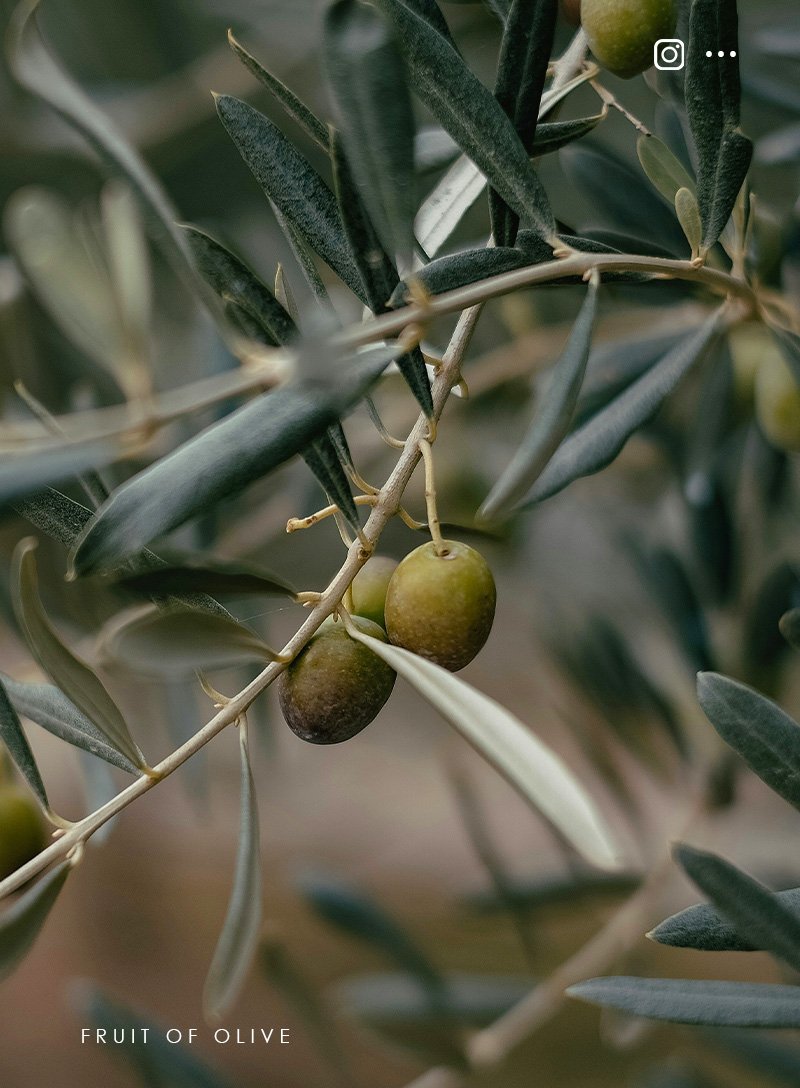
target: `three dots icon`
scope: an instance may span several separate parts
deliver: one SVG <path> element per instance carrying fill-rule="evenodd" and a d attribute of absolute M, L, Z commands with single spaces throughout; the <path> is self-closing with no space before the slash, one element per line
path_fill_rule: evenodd
<path fill-rule="evenodd" d="M 719 50 L 716 55 L 720 58 L 724 58 L 726 54 L 724 50 Z M 729 54 L 730 58 L 734 58 L 738 55 L 735 50 L 731 50 Z M 711 50 L 707 50 L 705 54 L 707 58 L 711 58 L 714 54 Z"/>

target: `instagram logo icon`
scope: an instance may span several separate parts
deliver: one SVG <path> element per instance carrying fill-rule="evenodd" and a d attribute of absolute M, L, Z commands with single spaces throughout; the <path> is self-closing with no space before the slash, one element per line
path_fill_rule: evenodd
<path fill-rule="evenodd" d="M 683 40 L 667 38 L 658 40 L 654 47 L 654 64 L 658 70 L 677 71 L 684 67 L 685 59 L 685 52 Z"/>

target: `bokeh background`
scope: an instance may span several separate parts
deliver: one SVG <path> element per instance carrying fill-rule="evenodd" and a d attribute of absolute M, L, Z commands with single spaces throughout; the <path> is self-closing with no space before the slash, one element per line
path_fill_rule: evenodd
<path fill-rule="evenodd" d="M 520 294 L 488 305 L 464 369 L 472 398 L 448 405 L 436 447 L 441 513 L 485 552 L 498 582 L 498 616 L 488 646 L 463 675 L 519 715 L 566 758 L 598 796 L 625 845 L 630 874 L 611 882 L 587 873 L 545 824 L 402 682 L 375 724 L 347 744 L 327 749 L 304 745 L 285 728 L 271 690 L 252 710 L 252 744 L 261 815 L 266 948 L 278 944 L 309 987 L 329 1004 L 355 1085 L 405 1086 L 437 1059 L 425 1026 L 369 1025 L 355 1011 L 341 980 L 394 970 L 386 956 L 325 924 L 303 898 L 305 873 L 322 870 L 367 892 L 400 921 L 434 962 L 446 971 L 509 977 L 522 991 L 581 946 L 632 889 L 680 824 L 689 773 L 663 735 L 664 714 L 678 717 L 701 746 L 711 743 L 693 694 L 693 669 L 638 571 L 627 542 L 631 533 L 679 547 L 685 518 L 669 452 L 650 435 L 633 439 L 615 466 L 489 536 L 471 533 L 475 512 L 511 455 L 529 417 L 537 375 L 558 356 L 582 297 L 577 287 Z M 91 1082 L 130 1088 L 142 1083 L 112 1046 L 81 1045 L 81 986 L 87 980 L 165 1026 L 200 1029 L 195 1048 L 235 1085 L 276 1087 L 333 1085 L 336 1074 L 261 953 L 227 1028 L 291 1027 L 290 1046 L 215 1046 L 201 1015 L 202 986 L 226 907 L 234 864 L 239 810 L 238 746 L 225 732 L 196 760 L 131 807 L 69 882 L 33 952 L 4 987 L 0 1004 L 0 1082 L 5 1088 L 82 1087 Z M 55 53 L 147 158 L 184 218 L 224 237 L 269 283 L 281 262 L 302 306 L 308 302 L 292 256 L 260 191 L 215 116 L 211 90 L 246 97 L 284 125 L 285 118 L 227 48 L 227 28 L 325 118 L 331 115 L 317 57 L 321 6 L 307 0 L 42 0 L 41 22 Z M 625 1022 L 573 1003 L 540 1030 L 485 1086 L 759 1085 L 764 1071 L 732 1058 L 730 1048 L 696 1032 Z M 781 58 L 763 49 L 765 27 L 800 35 L 796 4 L 741 0 L 745 129 L 758 145 L 754 176 L 765 252 L 794 232 L 800 161 L 800 49 Z M 295 463 L 176 537 L 175 544 L 261 564 L 306 589 L 322 588 L 341 562 L 343 548 L 331 520 L 287 537 L 286 519 L 316 510 L 323 497 L 304 465 Z M 0 395 L 6 418 L 24 416 L 11 387 L 18 377 L 54 412 L 121 399 L 111 380 L 64 338 L 29 291 L 9 257 L 0 259 Z M 0 205 L 24 185 L 49 185 L 74 205 L 95 200 L 104 179 L 80 140 L 52 113 L 14 87 L 4 66 L 0 70 Z M 736 803 L 697 827 L 697 838 L 775 884 L 798 883 L 799 817 L 748 775 L 740 781 Z M 157 388 L 164 389 L 233 365 L 190 299 L 156 258 Z M 119 671 L 105 674 L 152 762 L 212 714 L 196 683 L 164 685 Z M 92 654 L 97 632 L 117 603 L 98 585 L 64 585 L 65 551 L 43 540 L 38 555 L 46 604 L 72 643 Z M 675 289 L 666 308 L 647 293 L 616 289 L 602 300 L 597 345 L 673 331 L 704 313 L 702 303 Z M 778 968 L 761 954 L 708 957 L 663 949 L 640 938 L 625 960 L 608 966 L 626 973 L 777 980 Z M 84 811 L 83 771 L 76 754 L 38 729 L 30 734 L 55 807 L 69 816 Z M 480 3 L 442 5 L 471 65 L 491 86 L 500 25 Z M 8 559 L 26 524 L 9 512 L 0 521 L 1 670 L 21 679 L 37 678 L 7 607 Z M 554 155 L 541 168 L 559 218 L 575 226 L 602 221 L 601 203 L 565 180 L 564 164 Z M 453 783 L 468 781 L 472 816 L 495 844 L 523 919 L 499 905 Z M 741 667 L 741 633 L 755 590 L 709 615 L 723 671 Z M 360 471 L 372 483 L 385 479 L 393 460 L 361 409 L 345 425 Z M 238 614 L 276 645 L 302 621 L 300 609 L 262 598 L 238 604 Z M 759 664 L 761 685 L 799 712 L 800 672 L 777 644 Z M 378 400 L 390 431 L 404 434 L 416 413 L 400 379 L 388 380 Z M 593 139 L 636 168 L 634 130 L 614 112 Z M 654 96 L 643 80 L 622 83 L 608 76 L 607 83 L 648 126 L 654 123 Z M 761 542 L 764 572 L 800 558 L 782 534 Z M 460 226 L 454 245 L 484 243 L 486 202 L 480 201 Z M 399 559 L 422 539 L 398 522 L 386 531 L 380 550 Z M 697 898 L 677 876 L 654 912 L 653 922 Z M 618 639 L 622 649 L 589 667 L 574 664 L 577 649 Z M 630 706 L 631 668 L 647 677 L 658 697 Z M 698 390 L 689 388 L 671 409 L 679 429 Z M 286 130 L 320 170 L 320 153 L 287 122 Z M 796 305 L 800 281 L 787 259 L 782 282 Z M 234 692 L 247 677 L 230 672 L 214 678 L 221 690 Z M 406 505 L 422 517 L 421 482 L 413 482 Z M 597 112 L 591 91 L 585 90 L 569 110 Z M 345 319 L 360 316 L 330 282 Z M 164 450 L 187 433 L 177 427 L 158 440 Z M 438 173 L 421 169 L 420 193 L 432 187 Z M 430 338 L 443 347 L 449 323 L 441 321 Z M 573 29 L 562 24 L 557 45 L 565 46 Z M 135 465 L 112 470 L 118 483 Z M 14 4 L 1 0 L 4 23 Z"/>

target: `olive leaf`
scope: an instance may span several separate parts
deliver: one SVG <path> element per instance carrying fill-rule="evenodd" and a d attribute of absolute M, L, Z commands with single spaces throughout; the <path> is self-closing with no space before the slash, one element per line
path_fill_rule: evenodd
<path fill-rule="evenodd" d="M 0 917 L 0 980 L 8 978 L 33 945 L 73 866 L 73 861 L 64 861 L 54 868 L 19 897 Z"/>
<path fill-rule="evenodd" d="M 430 295 L 437 295 L 478 281 L 490 276 L 515 270 L 531 263 L 529 258 L 522 249 L 513 247 L 485 247 L 478 249 L 471 249 L 437 258 L 416 272 L 414 277 Z M 398 308 L 408 304 L 408 284 L 401 280 L 389 299 L 390 307 Z"/>
<path fill-rule="evenodd" d="M 349 479 L 336 448 L 326 432 L 311 444 L 301 455 L 332 503 L 336 504 L 350 526 L 357 535 L 361 531 L 361 526 L 357 507 L 354 501 Z"/>
<path fill-rule="evenodd" d="M 613 461 L 634 431 L 651 417 L 666 397 L 716 338 L 722 321 L 722 311 L 718 310 L 695 333 L 681 341 L 657 363 L 636 380 L 618 397 L 586 422 L 563 442 L 538 479 L 524 504 L 529 506 L 556 494 L 577 478 L 595 473 Z"/>
<path fill-rule="evenodd" d="M 650 181 L 666 200 L 673 204 L 677 193 L 682 188 L 688 189 L 694 196 L 696 192 L 696 184 L 682 163 L 664 143 L 655 136 L 650 134 L 640 136 L 637 142 L 637 152 L 640 163 Z"/>
<path fill-rule="evenodd" d="M 220 1018 L 230 1009 L 238 996 L 247 974 L 257 943 L 262 914 L 262 881 L 260 855 L 259 821 L 255 787 L 250 766 L 246 718 L 238 722 L 242 778 L 239 841 L 233 886 L 227 912 L 204 987 L 203 1004 L 206 1016 L 211 1019 Z"/>
<path fill-rule="evenodd" d="M 701 250 L 704 254 L 715 244 L 727 223 L 747 174 L 752 156 L 752 144 L 739 129 L 740 102 L 741 92 L 739 70 L 738 20 L 736 0 L 692 0 L 690 15 L 685 90 L 687 112 L 698 155 L 697 199 L 704 230 Z"/>
<path fill-rule="evenodd" d="M 397 262 L 402 271 L 410 271 L 414 245 L 413 223 L 415 210 L 414 143 L 415 123 L 404 63 L 387 20 L 378 10 L 357 0 L 337 0 L 325 13 L 323 36 L 327 72 L 348 158 L 362 197 L 385 249 Z"/>
<path fill-rule="evenodd" d="M 178 274 L 196 291 L 198 285 L 184 240 L 176 225 L 176 214 L 161 186 L 142 158 L 102 111 L 84 93 L 59 64 L 43 40 L 37 18 L 38 0 L 25 0 L 16 8 L 10 23 L 6 46 L 8 62 L 15 79 L 28 91 L 43 100 L 86 139 L 110 171 L 124 178 L 140 204 L 153 234 Z"/>
<path fill-rule="evenodd" d="M 399 280 L 396 268 L 386 254 L 376 234 L 355 184 L 339 133 L 331 129 L 331 153 L 333 164 L 335 191 L 348 244 L 363 284 L 367 304 L 374 314 L 385 313 L 389 307 L 391 295 Z M 433 411 L 429 379 L 421 351 L 418 347 L 396 359 L 396 364 L 423 411 L 429 418 Z"/>
<path fill-rule="evenodd" d="M 79 440 L 66 445 L 59 439 L 32 452 L 24 452 L 3 458 L 0 467 L 0 505 L 8 504 L 50 485 L 68 481 L 94 469 L 106 466 L 120 459 L 124 454 L 123 444 L 117 437 L 107 437 L 96 439 Z"/>
<path fill-rule="evenodd" d="M 529 491 L 568 432 L 575 411 L 589 356 L 597 305 L 598 279 L 590 283 L 584 303 L 572 329 L 568 343 L 563 354 L 553 370 L 546 388 L 538 404 L 532 421 L 514 457 L 483 503 L 478 515 L 479 520 L 499 519 Z"/>
<path fill-rule="evenodd" d="M 570 144 L 559 153 L 559 160 L 569 181 L 597 212 L 601 225 L 636 238 L 657 240 L 661 246 L 680 254 L 685 253 L 686 243 L 674 212 L 674 197 L 669 199 L 669 204 L 642 178 L 641 174 L 606 148 L 584 142 Z M 644 252 L 637 247 L 634 252 Z"/>
<path fill-rule="evenodd" d="M 334 195 L 320 176 L 270 119 L 248 104 L 230 96 L 216 96 L 216 107 L 221 120 L 245 162 L 262 188 L 289 225 L 324 260 L 352 291 L 364 301 L 362 284 L 352 261 Z"/>
<path fill-rule="evenodd" d="M 215 560 L 205 557 L 197 561 L 189 556 L 185 562 L 166 565 L 157 569 L 130 574 L 121 574 L 115 583 L 131 592 L 153 598 L 188 597 L 193 594 L 208 593 L 218 596 L 257 596 L 262 595 L 294 597 L 296 592 L 291 585 L 276 574 L 240 563 Z"/>
<path fill-rule="evenodd" d="M 281 104 L 292 118 L 301 126 L 308 136 L 327 152 L 330 150 L 328 129 L 306 105 L 280 80 L 261 65 L 237 40 L 230 29 L 228 35 L 229 44 L 238 58 L 262 85 L 266 87 Z"/>
<path fill-rule="evenodd" d="M 548 239 L 554 234 L 555 224 L 547 196 L 511 121 L 495 98 L 470 70 L 452 46 L 423 19 L 399 0 L 379 0 L 379 4 L 391 17 L 405 56 L 413 89 L 436 119 L 486 176 L 493 187 L 524 223 Z"/>
<path fill-rule="evenodd" d="M 307 870 L 300 874 L 297 883 L 303 896 L 316 913 L 327 922 L 351 936 L 377 947 L 420 983 L 429 995 L 441 995 L 444 984 L 442 976 L 397 921 L 368 896 L 341 880 L 317 870 Z"/>
<path fill-rule="evenodd" d="M 37 528 L 66 547 L 71 548 L 92 519 L 94 512 L 76 501 L 51 488 L 14 501 L 13 508 Z M 228 616 L 227 610 L 206 593 L 188 588 L 184 590 L 176 589 L 174 596 L 183 603 L 193 608 L 213 614 Z M 164 560 L 147 549 L 143 550 L 126 562 L 124 569 L 126 574 L 155 574 L 169 565 Z M 156 589 L 154 596 L 159 598 L 160 594 Z"/>
<path fill-rule="evenodd" d="M 316 266 L 311 248 L 303 229 L 284 213 L 274 200 L 270 199 L 270 206 L 280 228 L 288 242 L 312 295 L 322 312 L 330 319 L 332 324 L 336 322 L 335 310 L 324 282 Z M 289 302 L 291 290 L 285 277 L 279 268 L 276 274 L 276 296 L 291 315 L 296 324 L 300 326 L 300 315 L 297 307 L 292 308 Z M 283 281 L 283 289 L 287 297 L 283 298 L 278 292 L 278 284 L 279 276 Z"/>
<path fill-rule="evenodd" d="M 376 347 L 358 353 L 349 367 L 332 367 L 339 372 L 336 385 L 321 381 L 292 384 L 260 397 L 212 425 L 117 489 L 82 533 L 72 554 L 72 574 L 78 576 L 116 567 L 139 551 L 155 537 L 164 535 L 196 515 L 239 492 L 303 450 L 366 393 L 398 351 L 397 346 Z"/>
<path fill-rule="evenodd" d="M 681 187 L 675 195 L 675 209 L 680 224 L 692 249 L 693 254 L 698 253 L 702 245 L 702 226 L 696 197 L 687 187 Z"/>
<path fill-rule="evenodd" d="M 604 869 L 618 869 L 621 860 L 613 836 L 593 801 L 560 758 L 507 710 L 446 670 L 406 650 L 379 641 L 354 628 L 350 635 L 366 645 L 400 674 L 516 788 L 524 798 L 542 813 L 588 861 Z"/>
<path fill-rule="evenodd" d="M 658 943 L 674 947 L 692 948 L 703 951 L 738 951 L 743 952 L 756 951 L 762 945 L 753 943 L 745 937 L 746 927 L 740 932 L 726 914 L 710 904 L 702 903 L 687 908 L 664 920 L 649 933 L 648 937 Z M 800 889 L 795 889 L 769 894 L 778 900 L 782 910 L 791 914 L 796 925 L 800 925 Z"/>
<path fill-rule="evenodd" d="M 538 125 L 535 138 L 531 150 L 531 156 L 535 158 L 558 151 L 569 144 L 592 131 L 607 115 L 607 107 L 598 114 L 564 121 L 549 122 L 543 122 Z"/>
<path fill-rule="evenodd" d="M 756 948 L 769 952 L 796 970 L 800 970 L 800 918 L 785 906 L 781 899 L 764 886 L 725 860 L 713 854 L 679 844 L 674 849 L 674 856 L 690 878 L 733 925 L 739 935 Z"/>
<path fill-rule="evenodd" d="M 637 1016 L 691 1025 L 773 1028 L 796 1028 L 800 1026 L 800 988 L 789 986 L 741 982 L 670 979 L 652 979 L 620 976 L 591 979 L 572 986 L 566 991 L 569 996 L 595 1004 L 631 1013 Z"/>
<path fill-rule="evenodd" d="M 796 808 L 800 808 L 800 725 L 765 696 L 744 684 L 716 673 L 700 673 L 697 683 L 698 700 L 708 719 L 725 742 L 741 755 L 750 768 L 772 789 Z"/>
<path fill-rule="evenodd" d="M 131 774 L 137 774 L 137 768 L 114 747 L 108 744 L 100 730 L 54 685 L 22 682 L 0 674 L 0 678 L 10 699 L 18 714 L 29 719 L 58 738 Z"/>
<path fill-rule="evenodd" d="M 558 6 L 557 0 L 513 0 L 503 31 L 494 90 L 495 98 L 511 121 L 527 153 L 533 155 L 541 99 L 554 40 Z M 488 197 L 493 238 L 498 245 L 513 245 L 518 227 L 517 218 L 492 188 Z"/>
<path fill-rule="evenodd" d="M 98 637 L 98 652 L 106 664 L 118 663 L 141 674 L 168 678 L 191 675 L 195 672 L 234 667 L 238 665 L 275 660 L 276 654 L 250 629 L 230 618 L 209 615 L 182 608 L 160 609 L 151 604 L 120 613 L 105 624 Z"/>
<path fill-rule="evenodd" d="M 20 722 L 18 714 L 1 679 L 0 682 L 0 741 L 4 744 L 16 766 L 23 775 L 45 811 L 50 809 L 45 787 L 34 756 Z"/>
<path fill-rule="evenodd" d="M 139 769 L 145 766 L 142 754 L 132 737 L 121 713 L 96 674 L 63 643 L 45 612 L 39 596 L 35 557 L 36 540 L 26 537 L 17 546 L 13 555 L 12 599 L 16 616 L 27 645 L 34 658 L 64 694 L 98 729 L 109 744 Z"/>
<path fill-rule="evenodd" d="M 274 345 L 288 344 L 297 337 L 298 330 L 290 315 L 272 293 L 242 261 L 206 232 L 190 225 L 183 225 L 183 230 L 200 273 L 213 289 L 222 297 L 235 303 L 241 307 L 257 321 L 263 332 L 262 341 Z"/>

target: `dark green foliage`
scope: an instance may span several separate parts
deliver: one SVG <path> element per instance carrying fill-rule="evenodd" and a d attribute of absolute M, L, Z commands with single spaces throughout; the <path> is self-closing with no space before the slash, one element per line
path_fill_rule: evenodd
<path fill-rule="evenodd" d="M 493 187 L 525 224 L 547 238 L 554 234 L 554 223 L 548 199 L 525 150 L 508 117 L 488 90 L 472 73 L 452 46 L 400 0 L 379 0 L 380 5 L 391 16 L 404 52 L 414 90 L 438 121 L 486 176 Z"/>
<path fill-rule="evenodd" d="M 308 871 L 299 878 L 299 887 L 304 897 L 314 910 L 327 922 L 351 936 L 375 946 L 416 979 L 428 993 L 441 994 L 444 983 L 442 977 L 397 922 L 369 897 L 343 881 L 322 873 Z"/>
<path fill-rule="evenodd" d="M 800 726 L 773 702 L 746 685 L 716 673 L 701 673 L 698 678 L 698 698 L 705 713 L 723 740 L 741 755 L 750 768 L 776 792 L 795 807 L 800 809 Z"/>
<path fill-rule="evenodd" d="M 28 952 L 36 939 L 72 868 L 71 862 L 65 861 L 56 866 L 14 902 L 0 917 L 0 980 L 9 976 Z"/>
<path fill-rule="evenodd" d="M 800 1028 L 800 991 L 797 987 L 743 982 L 669 979 L 652 979 L 623 976 L 591 979 L 570 987 L 567 992 L 572 997 L 648 1018 L 692 1025 L 774 1028 Z"/>
<path fill-rule="evenodd" d="M 703 903 L 692 906 L 668 918 L 655 927 L 648 936 L 660 944 L 682 948 L 692 948 L 703 951 L 756 951 L 756 946 L 744 937 L 727 917 L 710 904 Z M 800 888 L 785 891 L 772 893 L 784 910 L 792 915 L 800 926 Z"/>
<path fill-rule="evenodd" d="M 302 454 L 304 460 L 331 501 L 337 505 L 351 527 L 357 532 L 361 527 L 349 480 L 336 447 L 326 432 L 314 441 Z"/>
<path fill-rule="evenodd" d="M 258 324 L 262 331 L 263 342 L 269 345 L 287 344 L 297 337 L 297 329 L 293 320 L 273 294 L 243 262 L 209 234 L 193 226 L 184 226 L 184 231 L 200 273 L 220 297 L 241 307 Z"/>
<path fill-rule="evenodd" d="M 136 767 L 107 742 L 103 735 L 89 719 L 70 702 L 60 689 L 50 684 L 21 682 L 3 675 L 2 682 L 11 701 L 17 712 L 66 742 L 94 755 L 131 774 L 138 774 Z"/>
<path fill-rule="evenodd" d="M 509 11 L 503 33 L 494 91 L 496 99 L 513 124 L 528 155 L 543 153 L 534 149 L 540 104 L 554 38 L 558 5 L 556 0 L 514 0 Z M 493 237 L 497 245 L 514 245 L 519 220 L 493 189 L 489 190 L 489 206 Z"/>
<path fill-rule="evenodd" d="M 495 485 L 481 508 L 480 517 L 484 519 L 498 518 L 514 508 L 532 487 L 569 430 L 582 385 L 590 350 L 597 305 L 598 278 L 590 284 L 583 306 L 574 324 L 565 350 L 549 377 L 546 388 L 538 401 L 534 416 L 513 459 Z"/>
<path fill-rule="evenodd" d="M 374 314 L 380 314 L 389 310 L 392 293 L 399 283 L 399 276 L 393 263 L 381 245 L 354 181 L 340 134 L 331 129 L 331 151 L 336 195 L 340 210 L 344 232 L 356 267 L 363 284 L 365 302 Z M 430 417 L 433 410 L 429 381 L 423 357 L 418 347 L 397 359 L 397 365 L 423 411 Z"/>
<path fill-rule="evenodd" d="M 229 29 L 228 36 L 229 43 L 234 52 L 244 65 L 262 85 L 266 87 L 307 134 L 326 151 L 330 150 L 328 129 L 315 115 L 279 78 L 267 71 L 238 41 Z"/>
<path fill-rule="evenodd" d="M 152 599 L 166 599 L 170 597 L 184 597 L 201 592 L 209 592 L 219 596 L 245 596 L 272 595 L 293 597 L 295 592 L 291 585 L 275 574 L 234 562 L 216 561 L 205 557 L 199 562 L 188 556 L 186 562 L 179 565 L 166 565 L 158 569 L 120 576 L 115 583 L 133 593 Z"/>
<path fill-rule="evenodd" d="M 697 185 L 697 196 L 703 227 L 703 252 L 715 244 L 728 221 L 749 167 L 752 154 L 752 144 L 739 130 L 740 95 L 737 0 L 692 0 L 689 33 L 685 94 L 687 110 L 699 161 Z M 710 50 L 713 55 L 710 60 L 706 55 Z"/>
<path fill-rule="evenodd" d="M 527 265 L 531 262 L 521 249 L 509 247 L 473 249 L 437 258 L 421 268 L 416 278 L 429 294 L 436 295 L 465 286 L 489 276 L 508 272 Z M 398 308 L 408 304 L 408 288 L 406 282 L 400 282 L 394 290 L 389 301 L 392 307 Z"/>
<path fill-rule="evenodd" d="M 641 377 L 629 386 L 622 394 L 594 416 L 564 441 L 534 486 L 524 505 L 531 505 L 557 493 L 575 479 L 601 470 L 615 458 L 634 431 L 651 417 L 682 377 L 705 352 L 718 333 L 720 317 L 717 312 L 699 330 L 681 342 Z"/>
<path fill-rule="evenodd" d="M 2 681 L 0 681 L 0 740 L 8 751 L 17 767 L 24 776 L 30 787 L 44 808 L 49 808 L 46 791 L 36 762 L 22 727 L 16 710 Z"/>
<path fill-rule="evenodd" d="M 738 934 L 755 947 L 767 951 L 781 959 L 796 970 L 800 970 L 800 918 L 786 906 L 778 896 L 730 863 L 712 854 L 680 844 L 675 847 L 675 857 L 687 874 L 708 897 L 721 913 L 733 923 Z"/>
<path fill-rule="evenodd" d="M 322 179 L 271 120 L 250 105 L 230 96 L 219 96 L 216 100 L 217 110 L 221 120 L 247 165 L 266 194 L 289 223 L 309 245 L 363 301 L 363 289 L 351 259 L 334 195 Z"/>
<path fill-rule="evenodd" d="M 378 10 L 357 0 L 338 0 L 326 12 L 323 35 L 328 74 L 350 164 L 364 202 L 386 251 L 398 261 L 403 269 L 410 268 L 414 245 L 413 221 L 416 208 L 414 176 L 414 148 L 415 122 L 403 61 L 393 37 L 391 26 Z"/>
<path fill-rule="evenodd" d="M 150 540 L 167 533 L 222 500 L 237 493 L 307 447 L 369 390 L 393 356 L 390 350 L 376 347 L 359 356 L 356 364 L 341 373 L 339 382 L 333 386 L 323 382 L 292 385 L 262 396 L 208 428 L 116 490 L 78 540 L 72 559 L 74 573 L 79 576 L 119 566 L 121 562 L 139 552 Z"/>

